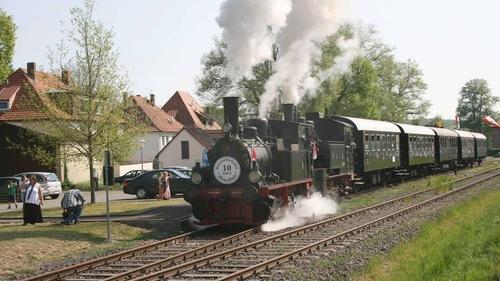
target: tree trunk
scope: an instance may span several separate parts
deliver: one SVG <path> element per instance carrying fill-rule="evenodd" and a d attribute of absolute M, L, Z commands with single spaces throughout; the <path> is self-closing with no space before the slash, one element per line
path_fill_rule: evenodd
<path fill-rule="evenodd" d="M 93 171 L 94 167 L 93 162 L 93 157 L 91 156 L 88 157 L 89 165 L 90 182 L 91 200 L 91 204 L 94 204 L 96 201 L 95 196 L 95 192 L 94 187 L 95 189 L 93 182 Z"/>

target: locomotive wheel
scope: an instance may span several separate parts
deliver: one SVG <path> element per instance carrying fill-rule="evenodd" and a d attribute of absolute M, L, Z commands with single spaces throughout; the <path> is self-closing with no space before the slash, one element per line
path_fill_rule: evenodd
<path fill-rule="evenodd" d="M 258 221 L 263 221 L 268 220 L 271 214 L 271 208 L 267 203 L 262 200 L 256 200 L 252 205 L 253 220 Z"/>
<path fill-rule="evenodd" d="M 192 212 L 194 216 L 195 217 L 200 220 L 202 220 L 206 218 L 206 213 L 205 215 L 204 209 L 201 205 L 200 203 L 195 203 L 193 204 L 192 205 Z"/>

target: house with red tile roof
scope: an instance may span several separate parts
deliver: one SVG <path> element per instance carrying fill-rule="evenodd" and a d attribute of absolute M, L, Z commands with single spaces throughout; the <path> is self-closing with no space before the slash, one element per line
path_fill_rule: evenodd
<path fill-rule="evenodd" d="M 0 86 L 0 133 L 2 137 L 0 140 L 0 155 L 2 155 L 2 161 L 0 161 L 0 176 L 10 176 L 18 172 L 33 171 L 45 171 L 56 172 L 60 176 L 61 164 L 54 167 L 48 167 L 42 163 L 24 155 L 19 151 L 13 148 L 13 143 L 18 143 L 23 142 L 22 136 L 26 135 L 24 132 L 28 130 L 37 130 L 37 123 L 48 119 L 48 116 L 43 112 L 42 107 L 57 107 L 53 100 L 59 95 L 64 95 L 68 94 L 68 73 L 63 74 L 61 79 L 56 75 L 38 71 L 37 72 L 35 63 L 28 63 L 26 69 L 20 68 L 13 72 Z M 46 147 L 56 155 L 58 149 L 57 147 Z M 59 110 L 58 111 L 62 118 L 69 116 L 66 112 Z"/>
<path fill-rule="evenodd" d="M 189 93 L 181 91 L 176 91 L 172 97 L 163 105 L 162 109 L 181 123 L 185 126 L 190 127 L 198 128 L 202 130 L 220 130 L 221 126 L 211 117 L 207 114 L 203 108 Z"/>
<path fill-rule="evenodd" d="M 176 134 L 173 138 L 156 156 L 156 161 L 158 164 L 158 168 L 163 168 L 169 166 L 177 166 L 194 167 L 196 162 L 200 162 L 204 151 L 212 148 L 216 141 L 224 136 L 223 130 L 204 130 L 191 126 L 186 126 Z"/>
<path fill-rule="evenodd" d="M 164 148 L 167 144 L 184 126 L 172 116 L 155 105 L 155 96 L 152 94 L 149 99 L 148 98 L 137 95 L 131 97 L 134 105 L 136 105 L 140 115 L 147 125 L 147 134 L 139 139 L 138 143 L 142 145 L 133 155 L 128 162 L 131 163 L 146 163 L 146 168 L 151 169 L 154 158 L 158 152 Z"/>

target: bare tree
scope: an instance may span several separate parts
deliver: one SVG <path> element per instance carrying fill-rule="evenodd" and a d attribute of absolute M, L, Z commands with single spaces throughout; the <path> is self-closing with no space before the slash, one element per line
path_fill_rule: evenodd
<path fill-rule="evenodd" d="M 122 68 L 118 63 L 118 54 L 114 47 L 112 31 L 105 28 L 102 23 L 94 18 L 94 0 L 86 0 L 82 7 L 70 8 L 71 19 L 70 23 L 63 31 L 65 38 L 55 49 L 48 51 L 53 70 L 63 74 L 70 78 L 68 82 L 68 91 L 52 98 L 56 106 L 46 106 L 45 110 L 51 121 L 45 123 L 51 135 L 62 141 L 69 149 L 74 156 L 84 157 L 88 160 L 89 174 L 89 179 L 91 183 L 95 161 L 102 159 L 103 151 L 109 148 L 113 153 L 113 159 L 124 159 L 137 147 L 136 139 L 145 131 L 135 108 L 126 92 L 128 82 Z M 95 188 L 91 184 L 91 203 L 95 203 Z"/>

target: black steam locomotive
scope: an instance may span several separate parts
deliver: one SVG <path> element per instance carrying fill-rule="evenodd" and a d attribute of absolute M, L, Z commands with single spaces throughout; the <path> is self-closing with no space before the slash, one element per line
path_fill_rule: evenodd
<path fill-rule="evenodd" d="M 224 102 L 225 136 L 217 141 L 213 148 L 208 151 L 208 162 L 203 167 L 198 162 L 191 175 L 192 187 L 184 193 L 185 200 L 192 205 L 193 215 L 203 224 L 219 223 L 226 224 L 238 223 L 249 224 L 260 224 L 266 221 L 275 211 L 293 204 L 298 195 L 308 196 L 316 190 L 325 194 L 336 194 L 349 192 L 355 184 L 371 185 L 381 183 L 396 176 L 414 175 L 481 162 L 486 155 L 486 138 L 481 134 L 438 128 L 434 128 L 339 116 L 323 116 L 318 113 L 308 113 L 305 118 L 298 117 L 294 104 L 283 104 L 284 120 L 250 119 L 243 124 L 239 124 L 239 97 L 225 97 Z"/>

